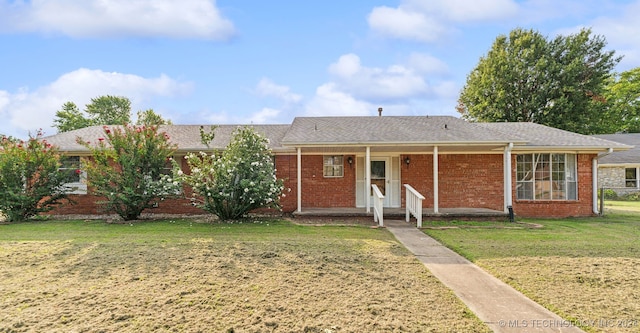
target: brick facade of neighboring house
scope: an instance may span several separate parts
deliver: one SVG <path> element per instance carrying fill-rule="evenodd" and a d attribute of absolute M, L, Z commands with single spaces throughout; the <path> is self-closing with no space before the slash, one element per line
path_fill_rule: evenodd
<path fill-rule="evenodd" d="M 309 117 L 295 119 L 291 125 L 252 125 L 255 130 L 268 138 L 275 156 L 276 176 L 284 180 L 286 196 L 281 199 L 283 212 L 293 212 L 313 208 L 366 208 L 371 190 L 367 185 L 377 183 L 385 193 L 385 206 L 403 208 L 406 200 L 403 184 L 409 184 L 425 197 L 422 207 L 433 210 L 452 208 L 480 208 L 501 212 L 511 205 L 518 216 L 537 217 L 589 216 L 594 214 L 592 166 L 596 157 L 610 149 L 621 150 L 630 148 L 622 144 L 529 123 L 474 124 L 452 117 Z M 199 141 L 199 125 L 167 125 L 162 128 L 179 147 L 174 157 L 181 159 L 184 172 L 188 172 L 182 156 L 189 152 L 207 150 Z M 74 143 L 77 136 L 96 139 L 103 133 L 100 126 L 49 136 L 47 141 L 59 146 L 63 153 L 72 156 L 87 156 L 87 151 Z M 87 194 L 75 194 L 71 196 L 78 204 L 59 208 L 53 214 L 98 214 L 97 198 L 92 196 L 89 189 Z M 201 214 L 201 210 L 192 206 L 188 199 L 161 201 L 150 213 Z M 533 165 L 538 174 L 544 174 L 544 163 L 526 164 L 527 159 L 553 159 L 554 173 L 546 179 L 531 179 L 534 173 L 521 171 Z M 217 128 L 212 148 L 223 149 L 227 145 L 236 126 L 223 125 Z M 510 155 L 511 170 L 505 162 Z M 434 155 L 439 163 L 434 166 Z M 518 155 L 526 156 L 520 162 Z M 437 167 L 437 180 L 433 175 Z M 509 194 L 505 192 L 510 183 Z"/>

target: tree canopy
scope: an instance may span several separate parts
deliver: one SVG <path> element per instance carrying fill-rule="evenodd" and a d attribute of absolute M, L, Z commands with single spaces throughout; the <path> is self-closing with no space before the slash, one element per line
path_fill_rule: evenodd
<path fill-rule="evenodd" d="M 74 102 L 67 102 L 63 104 L 62 109 L 56 112 L 53 126 L 57 128 L 59 132 L 64 132 L 96 125 L 122 125 L 131 123 L 131 102 L 127 97 L 106 95 L 92 98 L 90 103 L 86 105 L 82 112 Z M 137 112 L 138 118 L 137 125 L 153 125 L 170 124 L 171 122 L 162 118 L 159 114 L 155 113 L 152 109 Z"/>
<path fill-rule="evenodd" d="M 627 132 L 640 133 L 640 67 L 621 73 L 610 79 L 609 83 L 605 90 L 605 95 L 608 107 L 606 114 L 607 118 L 605 122 L 609 127 L 607 132 L 613 133 L 616 132 Z"/>
<path fill-rule="evenodd" d="M 487 55 L 482 57 L 474 70 L 468 75 L 466 83 L 461 92 L 457 109 L 466 120 L 486 122 L 534 122 L 579 133 L 590 134 L 606 131 L 601 120 L 606 109 L 605 88 L 613 69 L 622 58 L 616 56 L 614 51 L 605 51 L 606 41 L 604 37 L 591 34 L 591 29 L 584 29 L 577 33 L 566 36 L 561 35 L 551 40 L 534 30 L 513 29 L 508 35 L 498 36 Z"/>

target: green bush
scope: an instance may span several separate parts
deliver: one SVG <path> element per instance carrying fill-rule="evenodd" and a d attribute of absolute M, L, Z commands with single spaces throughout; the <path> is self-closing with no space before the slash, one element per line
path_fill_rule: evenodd
<path fill-rule="evenodd" d="M 614 190 L 610 189 L 604 189 L 604 199 L 607 200 L 618 200 L 618 196 L 616 192 Z M 601 192 L 599 189 L 598 194 L 598 198 L 601 199 Z"/>
<path fill-rule="evenodd" d="M 42 139 L 42 132 L 38 131 L 35 137 L 31 136 L 27 141 L 19 140 L 3 136 L 0 140 L 0 210 L 6 217 L 7 221 L 22 221 L 36 216 L 40 213 L 49 211 L 62 204 L 68 202 L 66 193 L 68 189 L 63 185 L 70 180 L 69 174 L 59 170 L 60 166 L 60 156 L 57 149 Z"/>
<path fill-rule="evenodd" d="M 631 192 L 633 193 L 628 193 L 623 195 L 619 198 L 620 200 L 629 201 L 640 201 L 640 192 Z"/>
<path fill-rule="evenodd" d="M 88 148 L 92 154 L 92 159 L 86 160 L 83 166 L 87 172 L 87 180 L 95 195 L 107 198 L 99 203 L 105 212 L 116 212 L 123 220 L 133 220 L 138 218 L 143 210 L 154 208 L 157 200 L 176 197 L 181 193 L 181 184 L 162 172 L 168 167 L 168 161 L 175 150 L 175 146 L 169 143 L 169 136 L 163 132 L 159 132 L 157 126 L 126 126 L 104 127 L 105 137 L 99 139 L 94 143 L 82 141 L 80 137 L 77 142 Z"/>

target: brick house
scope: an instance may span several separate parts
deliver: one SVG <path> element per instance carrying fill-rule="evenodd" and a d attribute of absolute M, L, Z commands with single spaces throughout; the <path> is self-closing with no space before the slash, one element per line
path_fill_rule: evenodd
<path fill-rule="evenodd" d="M 593 135 L 595 137 L 625 144 L 634 147 L 628 150 L 613 152 L 599 159 L 598 180 L 598 187 L 612 189 L 619 195 L 622 195 L 640 191 L 640 133 L 626 133 L 621 134 Z"/>
<path fill-rule="evenodd" d="M 627 145 L 531 123 L 472 123 L 450 116 L 383 116 L 377 117 L 298 117 L 289 125 L 249 125 L 269 139 L 279 177 L 291 191 L 281 201 L 284 212 L 298 213 L 311 209 L 351 209 L 369 213 L 372 203 L 372 184 L 376 186 L 384 196 L 383 206 L 390 208 L 404 208 L 406 196 L 403 186 L 408 184 L 425 197 L 422 203 L 424 210 L 436 215 L 455 208 L 483 209 L 505 213 L 510 205 L 518 216 L 543 217 L 590 216 L 597 212 L 596 187 L 598 157 L 609 152 L 630 149 Z M 70 168 L 78 166 L 80 160 L 89 156 L 89 152 L 75 141 L 78 136 L 90 142 L 105 135 L 100 125 L 47 137 L 49 142 L 58 146 L 71 162 Z M 161 127 L 178 146 L 174 157 L 188 173 L 183 157 L 186 153 L 208 149 L 200 142 L 199 125 L 168 125 Z M 78 189 L 73 195 L 78 204 L 61 208 L 53 214 L 97 214 L 96 199 L 88 192 L 81 174 L 74 187 Z M 185 200 L 160 202 L 154 213 L 203 213 Z M 217 128 L 212 148 L 223 149 L 228 144 L 232 131 L 239 125 L 222 125 Z"/>

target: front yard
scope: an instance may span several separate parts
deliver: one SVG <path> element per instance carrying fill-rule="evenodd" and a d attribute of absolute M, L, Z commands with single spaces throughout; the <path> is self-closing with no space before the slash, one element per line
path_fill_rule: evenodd
<path fill-rule="evenodd" d="M 605 217 L 553 220 L 522 220 L 530 223 L 541 224 L 542 228 L 523 227 L 514 229 L 510 223 L 488 223 L 480 227 L 478 223 L 458 223 L 462 227 L 450 229 L 427 229 L 424 231 L 473 261 L 500 279 L 508 283 L 542 305 L 561 315 L 565 319 L 584 324 L 583 330 L 594 332 L 640 332 L 640 241 L 640 205 L 636 203 L 614 203 L 607 208 Z M 440 223 L 425 226 L 438 227 Z M 545 318 L 521 318 L 528 320 Z"/>
<path fill-rule="evenodd" d="M 316 226 L 300 226 L 284 221 L 262 220 L 230 224 L 203 223 L 193 220 L 169 220 L 108 225 L 102 221 L 49 221 L 0 225 L 0 309 L 0 332 L 380 332 L 486 332 L 490 331 L 463 304 L 385 230 L 366 227 Z"/>

